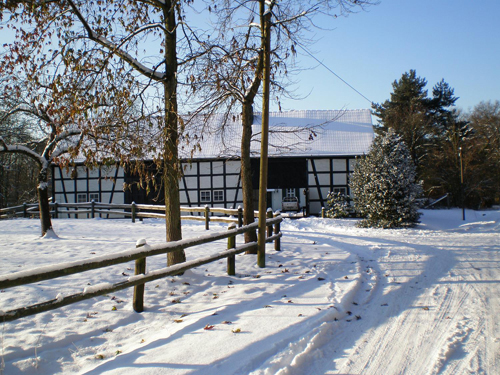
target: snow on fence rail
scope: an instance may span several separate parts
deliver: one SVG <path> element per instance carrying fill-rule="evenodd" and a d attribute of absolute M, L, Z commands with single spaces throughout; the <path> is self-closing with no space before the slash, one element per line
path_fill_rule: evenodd
<path fill-rule="evenodd" d="M 115 283 L 103 283 L 85 288 L 82 292 L 66 296 L 59 295 L 54 299 L 40 303 L 7 311 L 0 310 L 0 321 L 5 322 L 55 309 L 81 301 L 127 288 L 134 287 L 133 307 L 136 312 L 143 312 L 143 305 L 144 283 L 166 277 L 180 274 L 190 269 L 225 258 L 227 258 L 227 271 L 229 275 L 235 275 L 235 255 L 252 249 L 256 249 L 258 245 L 254 242 L 235 247 L 235 235 L 258 229 L 258 222 L 245 226 L 236 228 L 234 223 L 230 224 L 228 231 L 215 233 L 192 239 L 188 239 L 156 245 L 150 245 L 139 243 L 136 248 L 113 254 L 77 261 L 40 267 L 30 270 L 21 271 L 0 276 L 0 289 L 5 289 L 61 277 L 136 260 L 135 276 L 129 277 L 127 281 Z M 221 252 L 182 263 L 145 273 L 145 263 L 147 257 L 156 255 L 165 254 L 219 240 L 228 238 L 228 248 Z M 279 215 L 273 217 L 272 211 L 268 211 L 266 242 L 275 242 L 275 250 L 280 250 L 280 240 L 281 236 L 280 225 L 283 218 Z"/>
<path fill-rule="evenodd" d="M 110 215 L 128 217 L 134 222 L 138 217 L 141 221 L 144 218 L 165 218 L 165 213 L 149 212 L 152 211 L 165 211 L 165 205 L 159 205 L 133 204 L 110 204 L 91 201 L 83 203 L 50 203 L 52 217 L 57 218 L 67 215 L 68 218 L 82 218 L 82 214 L 89 218 L 94 218 L 97 216 L 109 218 Z M 181 216 L 181 219 L 190 220 L 205 221 L 205 226 L 208 231 L 210 222 L 238 223 L 238 226 L 242 226 L 243 218 L 243 211 L 241 207 L 237 209 L 229 209 L 217 207 L 181 207 L 181 212 L 192 214 Z M 12 217 L 29 217 L 39 215 L 38 204 L 36 203 L 25 204 L 17 206 L 0 209 L 0 219 L 4 219 Z M 257 212 L 254 212 L 254 216 L 257 217 Z M 197 212 L 200 216 L 194 216 Z M 214 217 L 213 213 L 219 215 Z"/>

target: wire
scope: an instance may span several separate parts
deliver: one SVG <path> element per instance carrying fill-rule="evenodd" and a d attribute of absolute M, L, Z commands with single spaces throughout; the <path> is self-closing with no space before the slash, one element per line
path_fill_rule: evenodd
<path fill-rule="evenodd" d="M 372 104 L 373 102 L 360 92 L 351 85 L 337 74 L 330 68 L 317 58 L 310 52 L 306 48 L 296 41 L 294 42 L 305 52 L 312 58 L 331 73 L 337 78 L 362 97 L 366 100 Z"/>

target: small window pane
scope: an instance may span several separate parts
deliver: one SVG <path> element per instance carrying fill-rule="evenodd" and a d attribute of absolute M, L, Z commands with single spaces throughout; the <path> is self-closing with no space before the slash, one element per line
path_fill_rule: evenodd
<path fill-rule="evenodd" d="M 211 200 L 211 192 L 209 191 L 201 191 L 200 194 L 201 202 L 210 202 Z"/>
<path fill-rule="evenodd" d="M 87 202 L 87 194 L 83 193 L 84 194 L 77 194 L 77 203 L 83 203 Z"/>
<path fill-rule="evenodd" d="M 217 202 L 224 201 L 224 191 L 220 190 L 216 190 L 215 192 L 214 190 L 214 201 Z"/>
<path fill-rule="evenodd" d="M 99 202 L 99 193 L 89 193 L 89 201 Z"/>

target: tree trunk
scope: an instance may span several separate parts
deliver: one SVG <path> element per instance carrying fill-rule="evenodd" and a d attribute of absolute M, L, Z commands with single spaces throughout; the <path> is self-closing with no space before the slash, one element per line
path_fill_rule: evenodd
<path fill-rule="evenodd" d="M 173 7 L 173 1 L 166 1 L 163 10 L 164 21 L 166 29 L 165 36 L 165 55 L 166 75 L 164 83 L 164 99 L 165 113 L 163 139 L 164 146 L 163 163 L 163 179 L 165 195 L 166 237 L 166 241 L 176 241 L 182 239 L 180 212 L 179 180 L 181 171 L 178 156 L 178 133 L 177 100 L 176 94 L 177 82 L 176 23 L 175 5 Z M 186 261 L 184 250 L 167 254 L 167 265 L 169 266 Z"/>
<path fill-rule="evenodd" d="M 52 230 L 52 225 L 51 221 L 49 201 L 48 190 L 48 177 L 47 175 L 48 171 L 46 168 L 42 168 L 39 173 L 38 178 L 37 194 L 38 194 L 39 207 L 41 226 L 41 235 L 43 236 L 50 230 Z"/>
<path fill-rule="evenodd" d="M 258 217 L 259 221 L 258 240 L 257 265 L 261 268 L 265 268 L 266 228 L 266 221 L 267 217 L 266 208 L 267 184 L 268 178 L 268 138 L 269 116 L 269 99 L 271 62 L 270 57 L 270 25 L 271 9 L 265 10 L 265 1 L 261 0 L 260 5 L 262 45 L 264 60 L 263 88 L 262 93 L 263 100 L 262 109 L 262 120 L 260 164 L 259 195 L 259 213 Z"/>
<path fill-rule="evenodd" d="M 241 156 L 241 176 L 243 200 L 244 211 L 243 212 L 243 221 L 244 225 L 248 225 L 254 222 L 254 213 L 253 192 L 252 177 L 250 153 L 251 138 L 252 134 L 253 112 L 253 107 L 250 102 L 244 101 L 242 107 L 242 125 Z M 258 241 L 256 231 L 251 231 L 244 234 L 245 243 L 254 242 Z M 247 254 L 257 254 L 257 249 L 246 251 Z"/>

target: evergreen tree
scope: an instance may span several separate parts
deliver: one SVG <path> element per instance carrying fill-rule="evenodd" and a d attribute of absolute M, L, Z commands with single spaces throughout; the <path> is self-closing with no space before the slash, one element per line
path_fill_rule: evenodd
<path fill-rule="evenodd" d="M 418 220 L 420 215 L 417 208 L 416 199 L 421 193 L 421 186 L 415 182 L 416 172 L 415 167 L 408 150 L 401 137 L 390 129 L 386 134 L 376 138 L 368 154 L 363 158 L 358 159 L 349 185 L 354 197 L 354 207 L 365 219 L 360 222 L 360 226 L 388 228 L 413 226 Z"/>
<path fill-rule="evenodd" d="M 346 195 L 340 192 L 336 193 L 334 192 L 330 192 L 327 197 L 327 205 L 329 208 L 326 213 L 327 217 L 334 218 L 347 218 L 349 215 L 349 203 Z"/>
<path fill-rule="evenodd" d="M 386 133 L 389 129 L 393 129 L 396 133 L 400 135 L 407 146 L 414 162 L 418 166 L 425 154 L 424 145 L 430 122 L 428 114 L 430 104 L 426 89 L 427 81 L 423 78 L 418 77 L 415 70 L 411 70 L 408 72 L 404 73 L 399 81 L 395 80 L 392 85 L 393 89 L 390 99 L 381 104 L 374 104 L 373 107 L 375 116 L 379 117 L 379 127 L 376 131 L 380 134 Z"/>
<path fill-rule="evenodd" d="M 374 116 L 379 117 L 379 126 L 376 133 L 382 134 L 392 129 L 403 139 L 417 168 L 419 179 L 423 178 L 425 171 L 433 162 L 428 156 L 432 148 L 440 141 L 440 137 L 446 132 L 453 120 L 452 108 L 458 98 L 454 96 L 454 90 L 443 79 L 432 88 L 432 97 L 429 97 L 426 88 L 427 82 L 424 78 L 418 77 L 415 70 L 411 70 L 402 75 L 401 79 L 393 82 L 393 92 L 390 99 L 381 104 L 373 104 Z"/>

